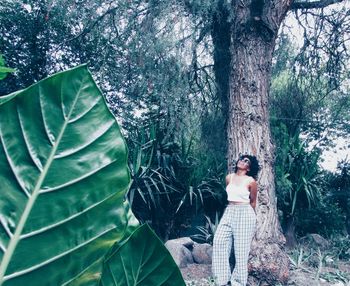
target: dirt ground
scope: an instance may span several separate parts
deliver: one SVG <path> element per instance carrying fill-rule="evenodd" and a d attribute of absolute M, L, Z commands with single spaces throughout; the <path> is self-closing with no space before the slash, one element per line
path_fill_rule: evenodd
<path fill-rule="evenodd" d="M 289 279 L 287 286 L 324 286 L 328 285 L 339 286 L 350 286 L 350 261 L 340 261 L 332 266 L 322 266 L 317 268 L 313 268 L 309 266 L 291 267 Z M 187 267 L 181 269 L 182 274 L 186 282 L 187 286 L 213 286 L 215 285 L 211 278 L 211 265 L 191 264 Z M 250 282 L 248 286 L 260 286 L 267 285 L 264 283 L 258 283 L 258 284 Z"/>

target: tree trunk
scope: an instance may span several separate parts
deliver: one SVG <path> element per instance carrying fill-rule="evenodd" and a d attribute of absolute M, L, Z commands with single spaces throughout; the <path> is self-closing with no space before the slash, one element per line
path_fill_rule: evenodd
<path fill-rule="evenodd" d="M 260 281 L 264 281 L 273 286 L 278 281 L 283 283 L 287 281 L 289 272 L 289 260 L 284 248 L 285 240 L 278 219 L 274 180 L 274 149 L 271 138 L 269 121 L 268 98 L 271 75 L 272 55 L 279 26 L 287 10 L 285 1 L 233 1 L 235 14 L 232 23 L 231 38 L 231 59 L 229 106 L 228 137 L 228 158 L 229 170 L 240 153 L 254 155 L 258 158 L 261 169 L 258 180 L 259 188 L 257 214 L 257 229 L 252 244 L 249 266 L 250 273 Z"/>
<path fill-rule="evenodd" d="M 295 234 L 295 225 L 294 216 L 292 215 L 288 215 L 286 222 L 285 234 L 286 240 L 286 247 L 290 248 L 294 248 L 297 244 L 297 242 Z"/>
<path fill-rule="evenodd" d="M 211 34 L 214 48 L 213 53 L 214 67 L 213 67 L 217 89 L 217 96 L 220 100 L 222 111 L 223 118 L 228 119 L 229 80 L 230 62 L 231 62 L 230 45 L 231 44 L 229 16 L 230 13 L 224 3 L 224 0 L 219 0 L 217 5 L 218 5 L 213 14 Z M 227 119 L 224 124 L 225 130 L 227 127 Z"/>

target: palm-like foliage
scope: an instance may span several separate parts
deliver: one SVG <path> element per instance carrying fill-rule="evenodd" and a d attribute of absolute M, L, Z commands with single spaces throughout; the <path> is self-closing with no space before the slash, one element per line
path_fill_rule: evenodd
<path fill-rule="evenodd" d="M 319 168 L 317 164 L 319 157 L 319 153 L 315 151 L 308 153 L 306 143 L 299 138 L 299 133 L 296 136 L 290 137 L 284 130 L 282 123 L 279 132 L 279 139 L 285 141 L 280 146 L 277 155 L 277 179 L 278 177 L 277 187 L 281 192 L 279 194 L 288 210 L 288 213 L 293 214 L 298 204 L 304 207 L 306 202 L 309 207 L 313 204 L 311 203 L 316 203 L 320 195 L 321 189 L 319 182 L 321 178 Z"/>
<path fill-rule="evenodd" d="M 197 213 L 208 205 L 210 198 L 215 209 L 215 201 L 218 205 L 223 193 L 223 188 L 221 180 L 223 173 L 221 168 L 216 172 L 208 172 L 206 178 L 198 178 L 194 172 L 198 165 L 198 161 L 191 155 L 191 144 L 194 139 L 190 138 L 188 144 L 183 138 L 181 146 L 175 142 L 167 142 L 166 138 L 162 137 L 160 130 L 156 128 L 156 125 L 152 125 L 149 130 L 143 130 L 136 136 L 136 140 L 129 137 L 129 141 L 132 145 L 131 149 L 130 164 L 133 180 L 128 195 L 130 201 L 133 207 L 135 214 L 143 221 L 150 221 L 160 236 L 167 240 L 171 236 L 177 234 L 173 231 L 178 231 L 190 224 L 190 220 L 193 215 Z"/>

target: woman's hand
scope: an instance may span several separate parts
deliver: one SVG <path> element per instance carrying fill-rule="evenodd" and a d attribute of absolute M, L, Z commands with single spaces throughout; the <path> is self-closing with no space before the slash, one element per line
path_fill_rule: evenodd
<path fill-rule="evenodd" d="M 255 180 L 254 180 L 249 184 L 250 194 L 250 204 L 252 207 L 256 215 L 256 207 L 257 191 L 257 184 Z"/>

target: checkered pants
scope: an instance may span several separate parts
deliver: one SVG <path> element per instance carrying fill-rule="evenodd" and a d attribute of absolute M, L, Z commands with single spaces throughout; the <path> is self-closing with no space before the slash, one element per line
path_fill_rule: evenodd
<path fill-rule="evenodd" d="M 231 281 L 232 286 L 246 286 L 248 275 L 248 260 L 251 242 L 255 230 L 256 220 L 256 215 L 251 205 L 233 205 L 229 204 L 225 210 L 214 236 L 213 246 L 212 269 L 217 285 L 224 285 Z M 234 241 L 234 251 L 236 264 L 233 273 L 231 274 L 229 259 L 231 251 L 232 243 Z"/>

